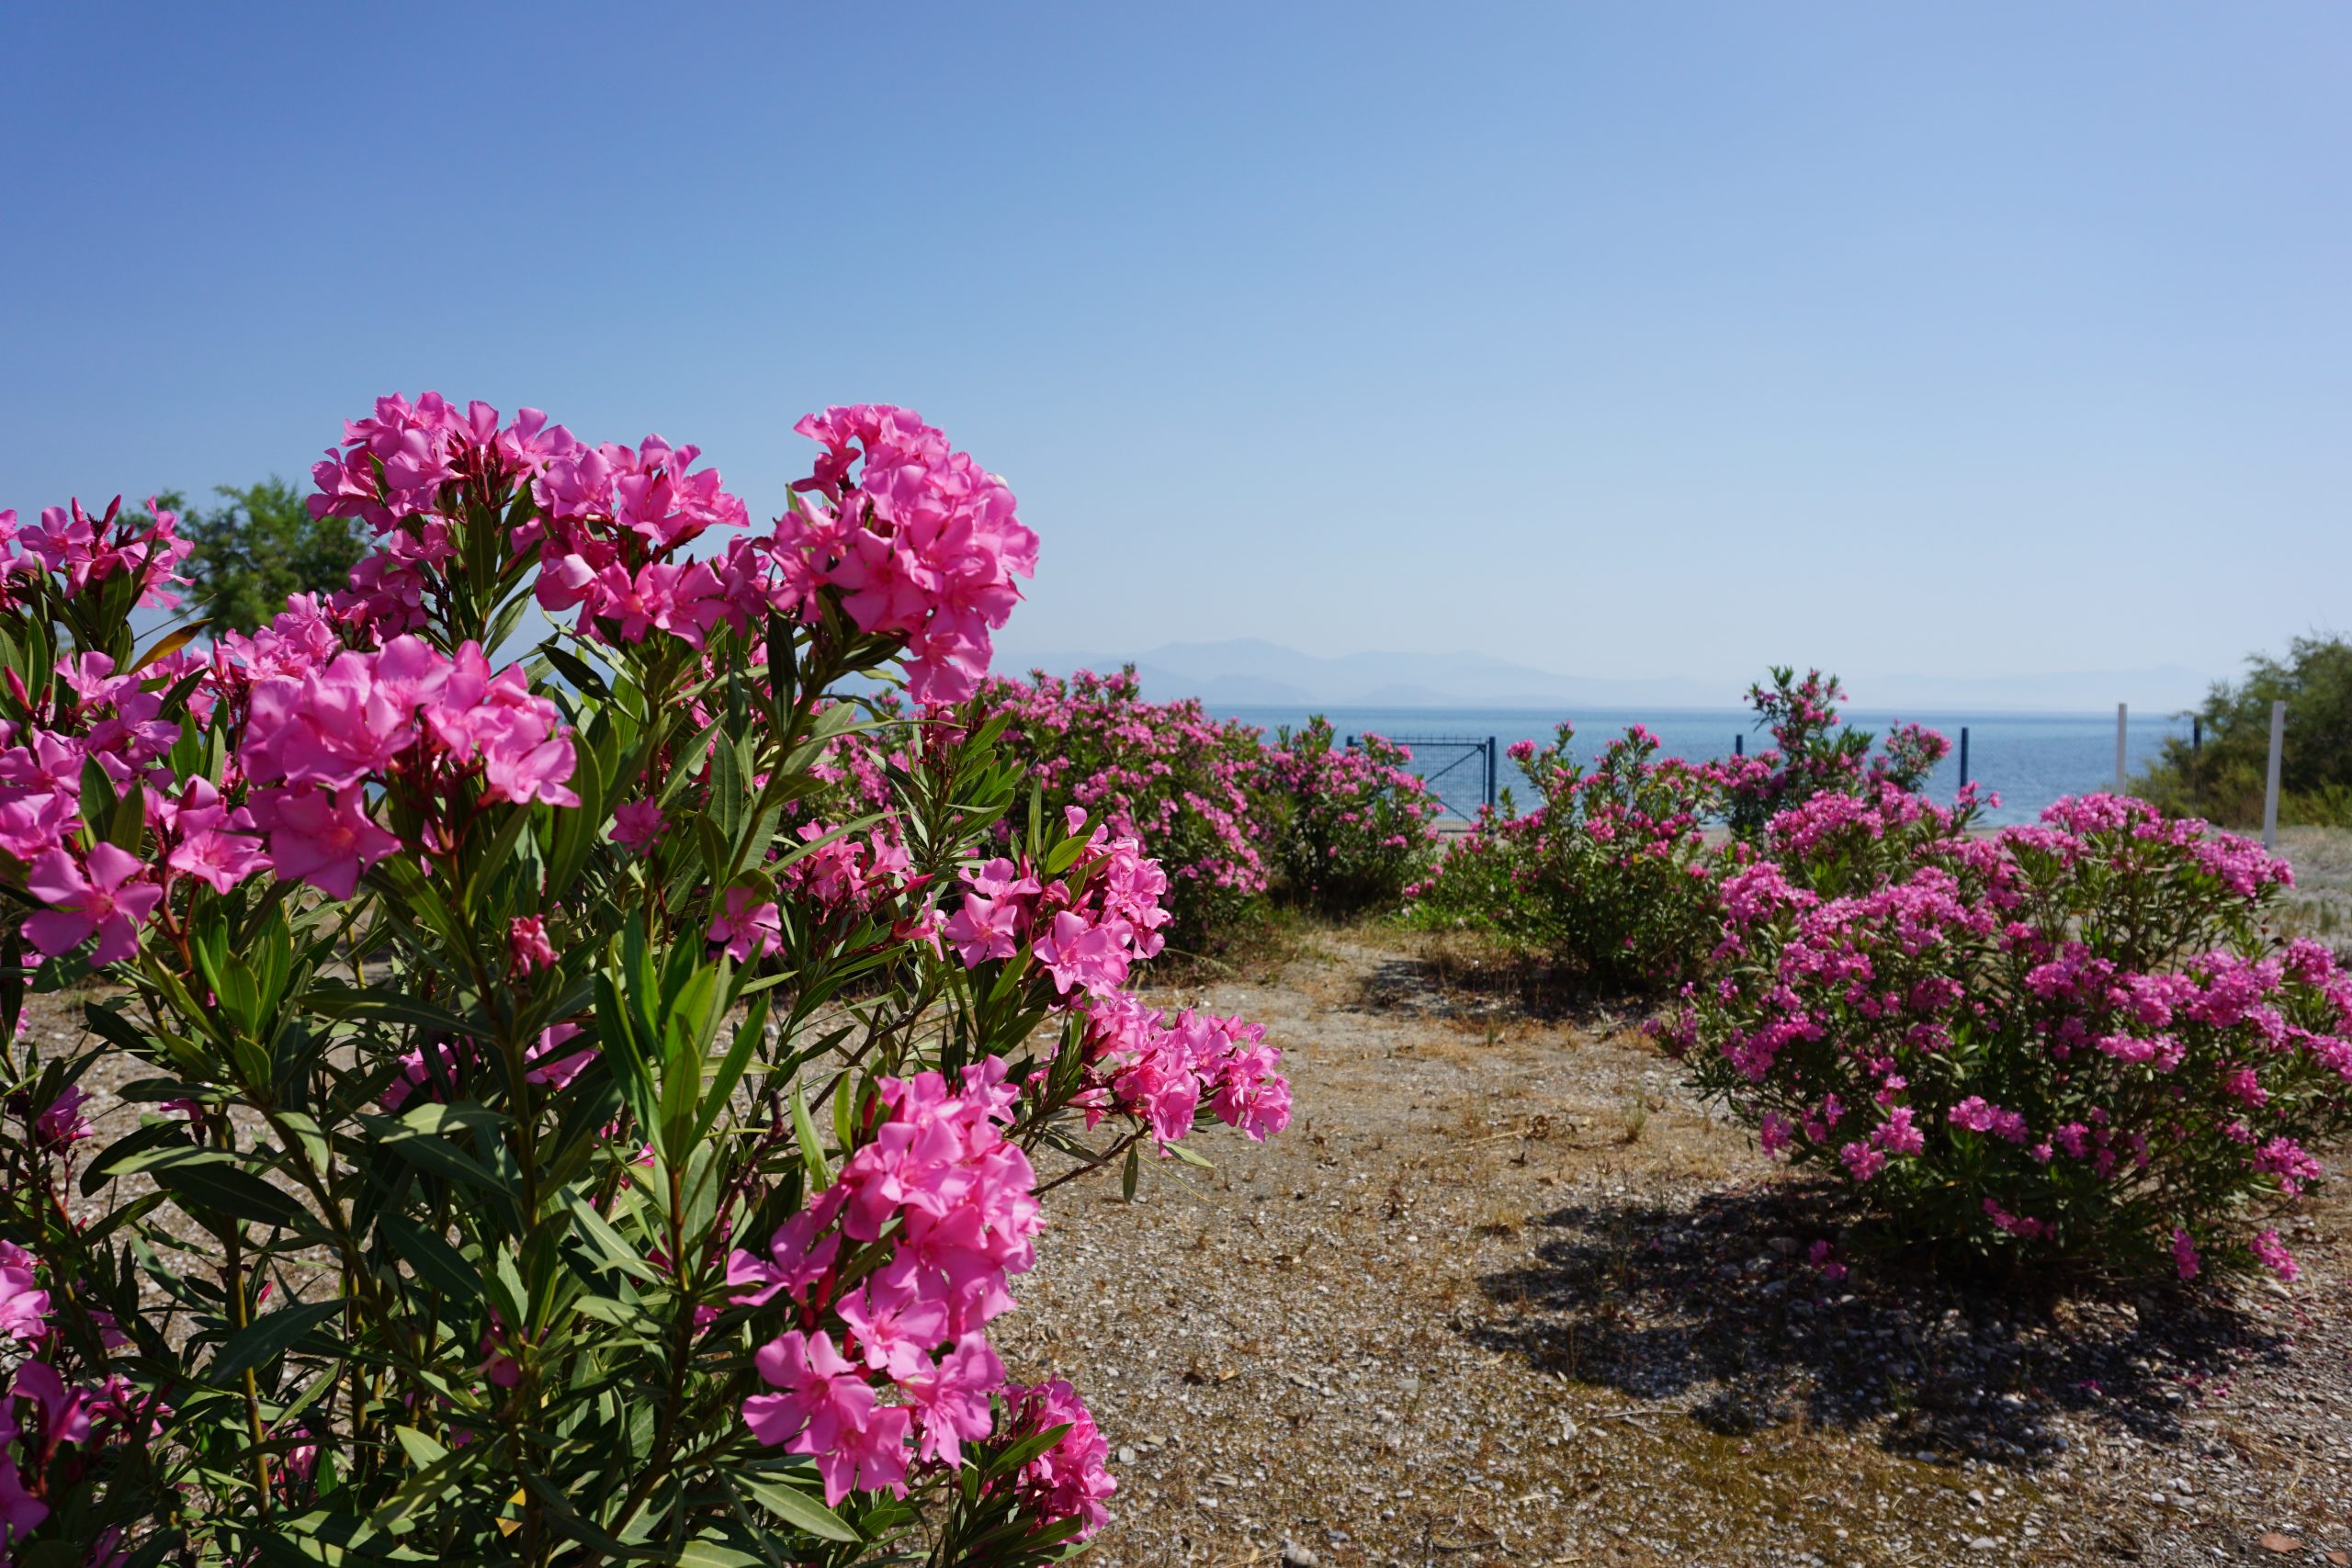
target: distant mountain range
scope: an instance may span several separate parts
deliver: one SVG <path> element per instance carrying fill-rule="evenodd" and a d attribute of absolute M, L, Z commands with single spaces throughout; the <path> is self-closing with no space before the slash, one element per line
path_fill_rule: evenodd
<path fill-rule="evenodd" d="M 1366 652 L 1330 657 L 1309 654 L 1263 639 L 1245 638 L 1216 642 L 1172 643 L 1135 654 L 1002 651 L 995 662 L 1001 673 L 1039 668 L 1062 676 L 1082 667 L 1105 671 L 1135 662 L 1146 696 L 1156 701 L 1195 695 L 1213 707 L 1649 709 L 1736 707 L 1744 688 L 1679 677 L 1622 678 L 1570 676 L 1467 652 L 1435 654 Z M 2108 709 L 2120 700 L 2151 715 L 2191 706 L 2204 695 L 2209 678 L 2183 666 L 2165 666 L 2143 670 L 1976 677 L 1904 675 L 1845 681 L 1856 709 L 1907 708 L 1921 712 L 2086 712 Z"/>

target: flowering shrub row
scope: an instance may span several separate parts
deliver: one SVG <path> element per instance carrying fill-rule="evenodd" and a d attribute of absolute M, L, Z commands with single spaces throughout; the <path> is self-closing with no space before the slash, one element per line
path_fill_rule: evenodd
<path fill-rule="evenodd" d="M 2169 1269 L 2182 1278 L 2257 1263 L 2292 1280 L 2297 1265 L 2257 1213 L 2297 1196 L 2322 1173 L 2314 1149 L 2352 1126 L 2352 978 L 2315 942 L 2273 943 L 2261 919 L 2291 873 L 2253 843 L 2118 796 L 2094 795 L 2057 802 L 2037 826 L 1972 837 L 1973 797 L 1948 811 L 1887 784 L 1871 799 L 1821 794 L 1770 821 L 1764 858 L 1725 877 L 1720 966 L 1665 1029 L 1699 1086 L 1758 1126 L 1766 1149 L 1836 1172 L 1911 1232 L 1986 1256 L 2133 1273 Z"/>
<path fill-rule="evenodd" d="M 1332 911 L 1394 901 L 1431 858 L 1438 801 L 1408 764 L 1409 751 L 1372 735 L 1351 749 L 1336 746 L 1331 726 L 1320 717 L 1267 745 L 1257 728 L 1208 716 L 1197 699 L 1148 703 L 1131 666 L 1111 676 L 1082 671 L 1067 680 L 1035 671 L 1027 683 L 992 680 L 981 694 L 985 710 L 1006 720 L 1005 744 L 1021 760 L 1050 807 L 1081 808 L 1143 844 L 1169 870 L 1171 939 L 1192 952 L 1239 919 L 1259 897 L 1278 885 L 1299 902 Z"/>
<path fill-rule="evenodd" d="M 1573 727 L 1564 723 L 1548 748 L 1521 740 L 1509 750 L 1537 797 L 1525 816 L 1509 800 L 1453 846 L 1431 876 L 1410 889 L 1408 921 L 1426 929 L 1483 929 L 1614 988 L 1654 993 L 1688 980 L 1706 968 L 1721 919 L 1717 885 L 1724 874 L 1754 861 L 1753 844 L 1775 815 L 1821 795 L 1866 799 L 1887 788 L 1913 791 L 1949 748 L 1941 736 L 1915 725 L 1899 727 L 1873 754 L 1874 736 L 1843 728 L 1834 705 L 1845 694 L 1835 678 L 1775 667 L 1770 687 L 1753 686 L 1747 697 L 1776 742 L 1764 752 L 1697 763 L 1657 756 L 1657 738 L 1639 724 L 1608 743 L 1589 772 L 1572 759 Z M 1712 822 L 1729 827 L 1731 843 L 1711 847 L 1703 830 Z"/>
<path fill-rule="evenodd" d="M 1701 823 L 1721 796 L 1711 770 L 1656 756 L 1659 741 L 1641 725 L 1608 743 L 1589 773 L 1572 756 L 1573 726 L 1562 723 L 1552 744 L 1539 750 L 1528 740 L 1509 749 L 1538 802 L 1524 815 L 1488 813 L 1449 851 L 1431 877 L 1408 890 L 1407 920 L 1426 930 L 1476 927 L 1579 970 L 1603 985 L 1642 992 L 1670 986 L 1697 972 L 1715 932 L 1718 852 L 1707 846 Z"/>
<path fill-rule="evenodd" d="M 377 536 L 345 594 L 297 601 L 254 635 L 134 647 L 131 609 L 168 604 L 183 547 L 171 514 L 0 513 L 0 891 L 15 902 L 0 947 L 0 1543 L 21 1562 L 411 1559 L 537 1563 L 1054 1560 L 1105 1518 L 1105 1441 L 1068 1383 L 1015 1384 L 989 1342 L 1044 1223 L 1032 1153 L 1041 1141 L 1130 1166 L 1214 1117 L 1262 1138 L 1288 1119 L 1277 1053 L 1244 1021 L 1149 1010 L 1122 988 L 1166 939 L 1170 876 L 1102 812 L 1024 812 L 1026 770 L 972 697 L 1037 547 L 1003 485 L 904 410 L 835 408 L 800 423 L 822 452 L 773 527 L 758 531 L 691 447 L 588 446 L 537 414 L 426 398 L 381 400 L 318 467 L 314 513 L 359 518 Z M 17 1037 L 28 993 L 80 993 L 86 1037 L 59 1053 Z M 518 665 L 502 654 L 532 602 L 567 623 Z M 903 679 L 909 716 L 851 693 Z M 129 1104 L 93 1122 L 96 1069 Z"/>

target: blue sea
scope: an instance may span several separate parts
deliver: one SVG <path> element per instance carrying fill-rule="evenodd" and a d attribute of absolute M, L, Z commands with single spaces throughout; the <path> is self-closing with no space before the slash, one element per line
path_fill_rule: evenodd
<path fill-rule="evenodd" d="M 1856 710 L 1844 716 L 1849 726 L 1883 734 L 1899 720 L 1920 723 L 1947 736 L 1954 750 L 1928 782 L 1928 794 L 1948 801 L 1961 784 L 1959 749 L 1962 728 L 1969 733 L 1969 777 L 1999 795 L 2001 804 L 1980 819 L 1996 824 L 2032 821 L 2047 805 L 2064 795 L 2113 787 L 2115 769 L 2116 714 L 1976 714 Z M 1398 739 L 1498 741 L 1499 749 L 1523 738 L 1548 744 L 1561 714 L 1538 710 L 1305 708 L 1228 705 L 1216 714 L 1262 728 L 1271 737 L 1280 726 L 1302 727 L 1312 711 L 1321 711 L 1343 736 L 1371 731 Z M 1770 733 L 1756 730 L 1747 709 L 1651 711 L 1589 709 L 1577 713 L 1574 751 L 1587 763 L 1630 724 L 1643 723 L 1660 737 L 1662 755 L 1701 761 L 1731 754 L 1737 736 L 1751 753 L 1770 747 Z M 1418 752 L 1416 765 L 1426 775 L 1438 773 L 1439 794 L 1457 811 L 1475 813 L 1486 784 L 1482 761 L 1464 757 L 1460 750 L 1431 744 Z M 2130 715 L 2126 733 L 2127 772 L 2135 773 L 2156 756 L 2165 738 L 2189 736 L 2189 720 L 2168 714 Z M 1514 763 L 1501 756 L 1498 783 L 1512 786 L 1523 809 L 1530 795 Z"/>

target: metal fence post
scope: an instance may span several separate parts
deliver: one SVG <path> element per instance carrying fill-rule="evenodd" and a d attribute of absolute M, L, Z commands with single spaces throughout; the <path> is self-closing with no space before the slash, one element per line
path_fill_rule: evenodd
<path fill-rule="evenodd" d="M 1486 743 L 1487 757 L 1486 804 L 1491 810 L 1498 803 L 1498 737 L 1489 736 Z"/>
<path fill-rule="evenodd" d="M 2119 703 L 2117 713 L 2114 790 L 2119 795 L 2125 792 L 2127 774 L 2126 744 L 2128 712 L 2127 704 Z"/>
<path fill-rule="evenodd" d="M 1968 786 L 1970 773 L 1970 732 L 1968 727 L 1962 726 L 1960 731 L 1959 756 L 1959 785 L 1963 791 Z"/>
<path fill-rule="evenodd" d="M 2280 792 L 2283 733 L 2286 707 L 2285 700 L 2274 700 L 2271 707 L 2267 767 L 2264 811 L 2263 841 L 2267 851 L 2275 849 Z"/>
<path fill-rule="evenodd" d="M 1744 757 L 1744 733 L 1735 732 L 1734 753 L 1735 757 Z"/>

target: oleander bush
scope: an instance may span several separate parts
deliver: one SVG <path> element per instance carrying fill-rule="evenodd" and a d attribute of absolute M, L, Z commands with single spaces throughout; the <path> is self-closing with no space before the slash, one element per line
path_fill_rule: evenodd
<path fill-rule="evenodd" d="M 1973 836 L 1973 796 L 1947 811 L 1888 784 L 1874 799 L 1824 793 L 1770 820 L 1761 859 L 1725 877 L 1720 964 L 1663 1030 L 1700 1088 L 1757 1128 L 1766 1149 L 1836 1175 L 1871 1201 L 1894 1230 L 1999 1263 L 2186 1279 L 2259 1264 L 2291 1280 L 2297 1269 L 2267 1216 L 2304 1194 L 2324 1174 L 2315 1150 L 2352 1127 L 2352 983 L 2319 943 L 2275 940 L 2265 921 L 2291 871 L 2255 843 L 2104 794 L 2059 801 L 2033 826 Z"/>
<path fill-rule="evenodd" d="M 1756 715 L 1756 728 L 1770 730 L 1775 744 L 1760 752 L 1720 760 L 1709 765 L 1723 787 L 1723 818 L 1736 837 L 1753 840 L 1775 816 L 1824 793 L 1873 798 L 1888 784 L 1907 794 L 1918 791 L 1936 764 L 1950 753 L 1950 741 L 1940 734 L 1915 724 L 1899 725 L 1882 741 L 1872 732 L 1846 727 L 1836 705 L 1847 696 L 1838 678 L 1814 669 L 1799 679 L 1792 667 L 1775 666 L 1770 670 L 1770 685 L 1752 685 L 1746 697 Z"/>
<path fill-rule="evenodd" d="M 1430 877 L 1408 891 L 1406 923 L 1428 930 L 1472 929 L 1487 931 L 1521 952 L 1539 954 L 1612 989 L 1657 995 L 1701 972 L 1718 924 L 1715 883 L 1723 855 L 1707 845 L 1702 824 L 1719 806 L 1722 788 L 1713 769 L 1657 756 L 1657 738 L 1638 724 L 1609 743 L 1588 773 L 1572 755 L 1573 726 L 1563 722 L 1549 747 L 1517 742 L 1510 751 L 1534 794 L 1536 803 L 1522 816 L 1506 808 L 1483 812 L 1473 830 L 1451 846 Z"/>
<path fill-rule="evenodd" d="M 1105 813 L 1029 809 L 1029 767 L 975 692 L 1037 548 L 1004 485 L 904 410 L 834 408 L 798 425 L 821 451 L 773 527 L 758 531 L 692 447 L 589 446 L 527 409 L 512 420 L 430 396 L 380 400 L 317 468 L 313 513 L 356 519 L 375 541 L 342 594 L 294 600 L 266 627 L 199 649 L 183 630 L 139 647 L 131 611 L 167 604 L 187 547 L 169 512 L 0 515 L 0 1542 L 17 1563 L 554 1562 L 1042 1563 L 1073 1551 L 1106 1517 L 1105 1438 L 1066 1382 L 1012 1382 L 989 1339 L 1045 1224 L 1034 1154 L 1138 1168 L 1209 1118 L 1264 1137 L 1288 1118 L 1276 1053 L 1242 1020 L 1148 1009 L 1123 987 L 1162 943 L 1169 878 Z M 87 1036 L 60 1051 L 17 1037 L 29 994 L 79 1011 Z M 565 624 L 503 663 L 531 603 Z M 858 694 L 901 682 L 905 714 Z"/>
<path fill-rule="evenodd" d="M 1298 731 L 1283 730 L 1262 755 L 1260 778 L 1265 791 L 1276 800 L 1271 857 L 1282 885 L 1297 903 L 1327 913 L 1340 914 L 1396 905 L 1432 864 L 1437 841 L 1432 820 L 1443 808 L 1426 783 L 1409 768 L 1410 750 L 1376 734 L 1363 735 L 1352 747 L 1340 746 L 1328 719 L 1317 715 Z"/>
<path fill-rule="evenodd" d="M 1129 665 L 1108 676 L 1082 670 L 1068 680 L 1034 671 L 1026 682 L 1000 678 L 987 682 L 979 695 L 983 710 L 1008 721 L 1002 741 L 1050 809 L 1078 808 L 1146 847 L 1170 877 L 1163 903 L 1171 919 L 1166 936 L 1182 951 L 1199 952 L 1250 912 L 1271 884 L 1266 847 L 1278 829 L 1281 805 L 1260 784 L 1261 739 L 1255 728 L 1209 716 L 1197 698 L 1154 704 L 1142 698 L 1135 669 Z"/>

